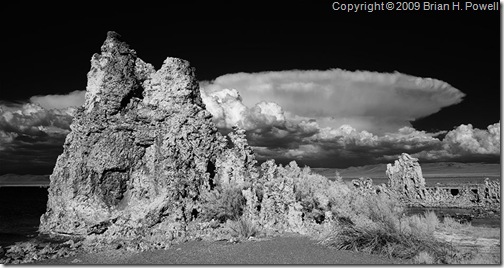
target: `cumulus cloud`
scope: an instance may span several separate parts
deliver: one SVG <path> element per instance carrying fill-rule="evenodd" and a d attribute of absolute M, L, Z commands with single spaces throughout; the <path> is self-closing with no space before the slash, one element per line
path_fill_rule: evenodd
<path fill-rule="evenodd" d="M 469 124 L 455 127 L 451 130 L 431 133 L 414 129 L 408 122 L 435 113 L 444 107 L 459 103 L 465 94 L 442 81 L 429 78 L 420 78 L 399 73 L 350 72 L 337 69 L 324 71 L 293 71 L 231 74 L 222 76 L 210 82 L 202 82 L 200 92 L 205 105 L 219 129 L 225 133 L 237 125 L 247 130 L 247 137 L 259 160 L 275 159 L 282 164 L 294 160 L 315 167 L 344 167 L 389 162 L 395 160 L 399 154 L 406 152 L 423 161 L 500 161 L 500 122 L 489 126 L 485 129 L 478 129 Z M 75 91 L 65 95 L 33 96 L 28 103 L 20 104 L 0 103 L 0 173 L 17 172 L 29 165 L 29 171 L 41 174 L 50 173 L 58 156 L 61 152 L 76 107 L 84 103 L 84 91 Z"/>
<path fill-rule="evenodd" d="M 467 159 L 495 161 L 500 155 L 500 123 L 489 126 L 487 130 L 473 129 L 471 125 L 462 125 L 450 131 L 431 133 L 414 129 L 409 121 L 435 113 L 444 107 L 458 103 L 463 100 L 464 94 L 443 81 L 429 78 L 420 78 L 398 73 L 386 74 L 367 72 L 349 72 L 337 69 L 325 71 L 299 71 L 269 72 L 248 74 L 242 73 L 221 76 L 213 81 L 200 83 L 203 100 L 218 126 L 225 129 L 237 125 L 247 130 L 247 136 L 259 159 L 264 160 L 273 158 L 280 162 L 287 162 L 294 160 L 311 166 L 340 167 L 388 162 L 404 152 L 414 155 L 424 161 L 451 161 Z"/>
<path fill-rule="evenodd" d="M 60 95 L 40 95 L 31 97 L 30 100 L 31 103 L 39 104 L 42 107 L 46 109 L 64 109 L 70 107 L 77 107 L 81 106 L 84 102 L 85 98 L 85 91 L 76 90 L 68 94 Z"/>
<path fill-rule="evenodd" d="M 381 73 L 362 71 L 352 72 L 339 69 L 332 69 L 324 71 L 315 70 L 307 71 L 297 70 L 272 72 L 227 74 L 219 77 L 212 81 L 200 83 L 202 87 L 209 94 L 217 94 L 223 90 L 236 89 L 243 99 L 244 106 L 251 107 L 263 101 L 276 103 L 285 111 L 307 119 L 316 119 L 322 127 L 336 128 L 344 124 L 350 125 L 359 130 L 370 131 L 377 134 L 396 130 L 401 127 L 408 126 L 410 121 L 438 112 L 441 108 L 459 103 L 466 95 L 445 82 L 430 78 L 421 78 L 396 72 L 392 73 Z"/>
<path fill-rule="evenodd" d="M 476 129 L 475 130 L 471 124 L 465 125 L 461 125 L 447 134 L 443 141 L 443 148 L 448 151 L 455 153 L 487 154 L 500 154 L 500 122 L 487 126 L 487 130 Z"/>
<path fill-rule="evenodd" d="M 500 122 L 487 126 L 487 130 L 474 128 L 471 124 L 465 125 L 463 124 L 448 132 L 437 149 L 422 151 L 414 155 L 416 157 L 427 160 L 436 161 L 434 160 L 451 161 L 479 161 L 498 160 L 500 157 Z"/>
<path fill-rule="evenodd" d="M 81 93 L 75 91 L 70 93 L 68 98 L 62 95 L 37 96 L 30 99 L 34 102 L 29 102 L 21 104 L 13 103 L 0 103 L 0 160 L 1 164 L 0 173 L 21 173 L 25 172 L 44 173 L 50 173 L 55 163 L 57 157 L 62 151 L 62 146 L 66 136 L 70 131 L 70 126 L 76 108 L 74 106 L 83 105 L 76 100 L 76 96 Z"/>

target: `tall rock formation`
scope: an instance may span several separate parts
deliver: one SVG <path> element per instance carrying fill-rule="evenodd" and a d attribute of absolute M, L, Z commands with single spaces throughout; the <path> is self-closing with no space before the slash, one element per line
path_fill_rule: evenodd
<path fill-rule="evenodd" d="M 394 165 L 387 164 L 387 168 L 386 173 L 389 179 L 389 187 L 397 192 L 409 200 L 413 200 L 416 199 L 421 200 L 425 199 L 425 179 L 423 178 L 422 171 L 417 159 L 412 157 L 406 153 L 402 153 L 398 160 L 394 161 Z"/>
<path fill-rule="evenodd" d="M 151 64 L 143 62 L 127 44 L 121 41 L 118 34 L 110 31 L 99 53 L 92 56 L 85 103 L 77 112 L 64 145 L 64 151 L 59 157 L 50 179 L 49 197 L 46 212 L 41 218 L 40 231 L 44 233 L 80 235 L 97 234 L 111 234 L 125 238 L 149 235 L 156 232 L 166 237 L 177 237 L 183 233 L 188 222 L 196 219 L 202 205 L 200 197 L 201 192 L 209 190 L 214 183 L 216 158 L 226 145 L 226 140 L 218 132 L 211 119 L 211 114 L 204 109 L 193 69 L 187 61 L 175 58 L 167 58 L 160 69 L 156 71 Z"/>

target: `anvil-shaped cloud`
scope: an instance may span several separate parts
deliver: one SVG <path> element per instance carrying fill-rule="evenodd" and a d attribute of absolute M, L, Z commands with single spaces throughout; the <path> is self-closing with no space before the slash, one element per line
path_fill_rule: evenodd
<path fill-rule="evenodd" d="M 473 129 L 471 125 L 462 125 L 449 132 L 445 131 L 434 133 L 416 130 L 411 127 L 410 121 L 436 113 L 442 108 L 461 102 L 465 94 L 445 82 L 430 78 L 421 78 L 399 73 L 351 72 L 338 69 L 323 71 L 292 71 L 230 74 L 219 77 L 213 81 L 201 82 L 202 98 L 208 110 L 213 114 L 215 123 L 221 128 L 228 129 L 235 125 L 245 128 L 248 132 L 248 137 L 260 159 L 274 158 L 285 162 L 293 159 L 312 166 L 336 166 L 361 165 L 389 161 L 404 151 L 429 161 L 441 160 L 446 161 L 471 159 L 496 160 L 500 154 L 500 133 L 496 133 L 500 123 L 489 126 L 488 130 Z M 443 140 L 438 137 L 447 134 Z"/>
<path fill-rule="evenodd" d="M 274 72 L 248 73 L 240 73 L 223 75 L 210 82 L 202 82 L 201 86 L 207 94 L 217 96 L 228 93 L 230 89 L 237 89 L 245 106 L 251 107 L 263 101 L 276 103 L 286 112 L 307 119 L 315 119 L 321 127 L 327 127 L 336 128 L 344 124 L 350 125 L 360 131 L 364 130 L 379 134 L 396 130 L 404 126 L 409 126 L 410 121 L 436 113 L 442 108 L 461 102 L 465 94 L 445 82 L 430 78 L 421 78 L 399 73 L 381 73 L 361 71 L 353 72 L 336 69 L 322 71 L 314 70 L 306 71 L 298 70 Z"/>

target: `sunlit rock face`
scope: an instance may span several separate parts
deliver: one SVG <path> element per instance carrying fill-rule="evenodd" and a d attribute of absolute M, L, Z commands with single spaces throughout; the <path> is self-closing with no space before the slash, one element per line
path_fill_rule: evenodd
<path fill-rule="evenodd" d="M 412 157 L 405 153 L 403 153 L 394 163 L 394 165 L 388 163 L 386 173 L 389 179 L 389 187 L 394 190 L 401 195 L 410 200 L 413 199 L 417 199 L 421 200 L 425 199 L 425 180 L 422 174 L 422 171 L 417 159 Z"/>
<path fill-rule="evenodd" d="M 122 41 L 117 33 L 109 32 L 99 54 L 93 55 L 89 72 L 85 104 L 77 111 L 64 145 L 64 151 L 58 158 L 50 180 L 49 196 L 46 213 L 41 217 L 40 231 L 44 233 L 81 235 L 98 234 L 112 234 L 125 237 L 149 235 L 156 231 L 166 237 L 175 237 L 184 232 L 187 223 L 197 218 L 202 205 L 200 198 L 201 192 L 209 190 L 214 183 L 216 158 L 226 145 L 225 138 L 220 135 L 212 122 L 210 113 L 204 108 L 193 69 L 187 61 L 175 58 L 167 58 L 159 70 L 138 58 L 135 51 Z"/>
<path fill-rule="evenodd" d="M 385 187 L 380 187 L 380 191 L 399 197 L 402 202 L 412 206 L 435 207 L 476 207 L 498 211 L 500 208 L 500 181 L 492 181 L 487 178 L 484 183 L 475 185 L 471 184 L 461 184 L 457 186 L 443 187 L 427 187 L 423 176 L 422 171 L 417 159 L 412 157 L 404 153 L 392 164 L 388 164 L 386 173 L 389 178 L 389 184 Z"/>

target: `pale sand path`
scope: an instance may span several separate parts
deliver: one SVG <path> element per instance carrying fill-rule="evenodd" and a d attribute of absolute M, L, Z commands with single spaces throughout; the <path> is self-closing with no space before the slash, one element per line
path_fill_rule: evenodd
<path fill-rule="evenodd" d="M 356 252 L 336 250 L 321 245 L 307 237 L 296 235 L 288 235 L 260 241 L 246 241 L 239 243 L 231 243 L 224 241 L 211 242 L 205 241 L 193 241 L 173 246 L 168 250 L 157 250 L 135 253 L 117 250 L 112 250 L 90 254 L 80 254 L 71 257 L 54 260 L 45 260 L 33 264 L 385 264 L 398 263 L 398 261 L 379 256 Z"/>

